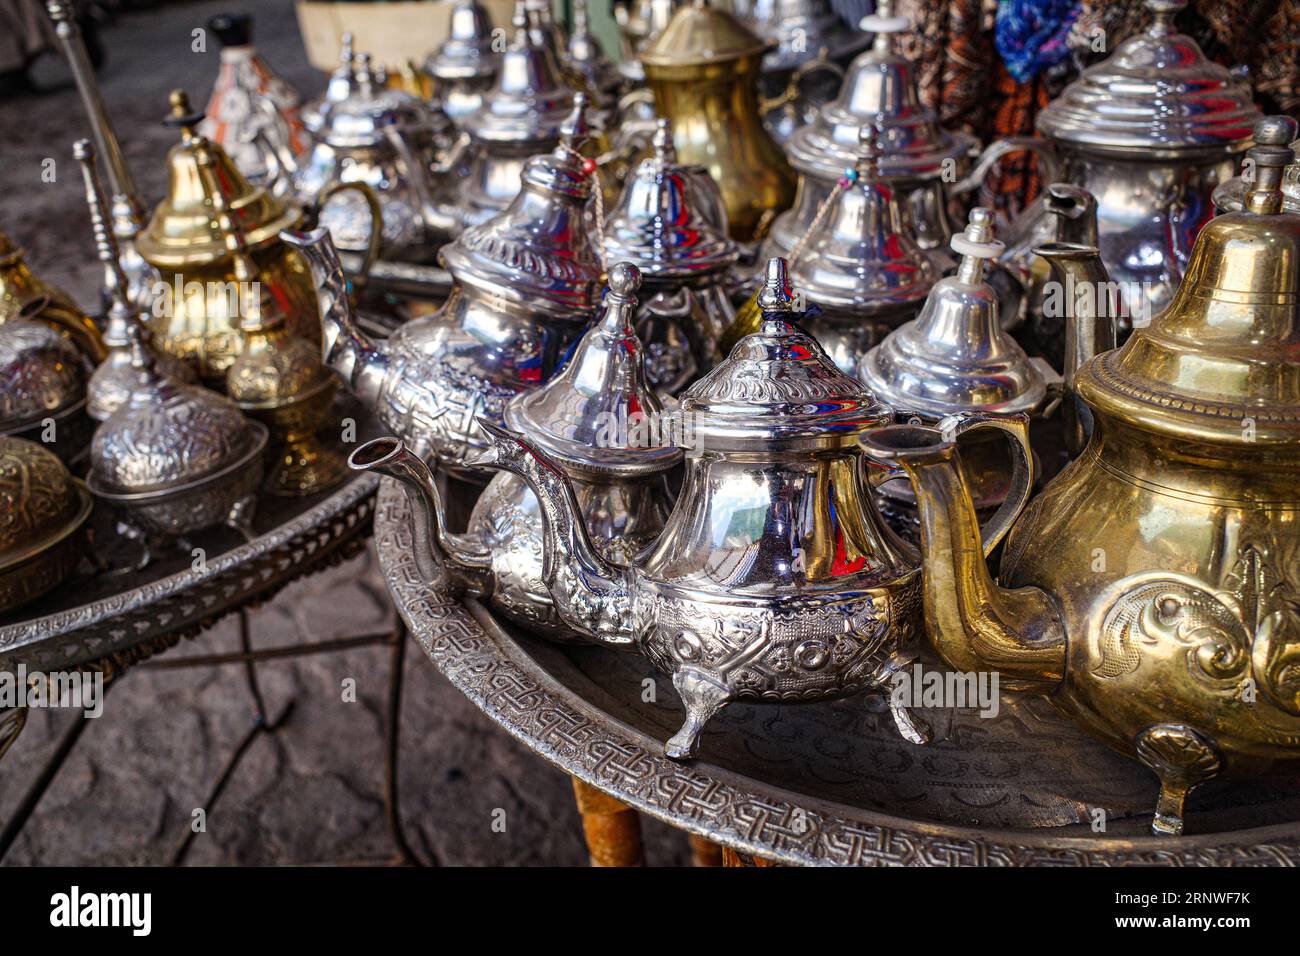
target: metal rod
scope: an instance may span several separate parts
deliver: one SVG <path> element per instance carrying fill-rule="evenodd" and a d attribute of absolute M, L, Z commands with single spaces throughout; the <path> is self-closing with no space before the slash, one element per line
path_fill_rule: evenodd
<path fill-rule="evenodd" d="M 407 633 L 404 625 L 399 618 L 390 655 L 390 667 L 387 700 L 385 728 L 384 802 L 387 822 L 398 851 L 400 863 L 411 866 L 421 866 L 425 865 L 414 852 L 405 837 L 400 811 L 398 771 L 399 767 L 401 706 L 404 677 L 404 664 Z"/>
<path fill-rule="evenodd" d="M 392 632 L 384 632 L 345 638 L 341 638 L 295 646 L 258 649 L 247 652 L 239 652 L 224 654 L 201 655 L 179 658 L 164 658 L 148 660 L 135 666 L 141 669 L 181 669 L 213 665 L 241 664 L 250 660 L 259 661 L 293 658 L 350 649 L 355 647 L 389 643 L 394 639 Z"/>

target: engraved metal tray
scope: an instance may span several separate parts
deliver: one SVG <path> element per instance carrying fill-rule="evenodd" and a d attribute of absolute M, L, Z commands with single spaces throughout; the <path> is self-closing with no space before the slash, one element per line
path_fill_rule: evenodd
<path fill-rule="evenodd" d="M 383 479 L 375 519 L 376 543 L 386 582 L 411 632 L 440 671 L 492 720 L 554 765 L 650 815 L 744 853 L 787 864 L 918 865 L 1300 865 L 1300 785 L 1296 775 L 1205 784 L 1189 799 L 1188 834 L 1178 838 L 1153 837 L 1148 832 L 1158 784 L 1150 772 L 1086 737 L 1041 700 L 1005 703 L 993 719 L 958 711 L 947 738 L 924 748 L 899 739 L 887 715 L 873 713 L 861 697 L 833 703 L 780 706 L 733 705 L 711 722 L 702 739 L 700 759 L 681 765 L 662 756 L 663 743 L 683 721 L 672 685 L 639 656 L 596 647 L 556 645 L 528 636 L 472 599 L 458 600 L 423 585 L 414 563 L 406 499 L 394 481 Z M 468 487 L 452 484 L 454 511 L 468 513 Z M 1104 811 L 1105 831 L 1093 830 L 1098 810 Z"/>

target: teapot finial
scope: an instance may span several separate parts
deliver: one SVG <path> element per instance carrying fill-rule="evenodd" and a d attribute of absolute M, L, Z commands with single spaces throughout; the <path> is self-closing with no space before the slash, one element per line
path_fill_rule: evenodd
<path fill-rule="evenodd" d="M 588 135 L 588 128 L 586 120 L 586 110 L 588 98 L 585 93 L 579 92 L 574 95 L 573 109 L 561 127 L 561 137 L 562 145 L 572 150 L 577 150 L 586 139 Z"/>
<path fill-rule="evenodd" d="M 181 128 L 184 141 L 188 142 L 198 137 L 196 129 L 205 117 L 204 111 L 196 111 L 192 109 L 187 93 L 182 89 L 174 89 L 169 95 L 170 113 L 164 120 L 164 125 Z"/>
<path fill-rule="evenodd" d="M 1153 20 L 1148 32 L 1152 37 L 1164 37 L 1175 33 L 1174 20 L 1177 14 L 1187 6 L 1187 0 L 1146 0 L 1146 6 L 1153 16 Z"/>
<path fill-rule="evenodd" d="M 354 39 L 354 34 L 349 31 L 343 33 L 341 38 L 340 55 L 340 63 L 346 67 L 351 67 L 355 58 Z"/>
<path fill-rule="evenodd" d="M 82 167 L 86 199 L 88 205 L 96 244 L 98 260 L 104 265 L 105 276 L 104 287 L 114 307 L 126 306 L 129 284 L 120 260 L 119 248 L 116 239 L 108 225 L 104 195 L 95 170 L 96 156 L 89 140 L 81 139 L 74 143 L 74 155 Z"/>
<path fill-rule="evenodd" d="M 864 181 L 873 181 L 879 176 L 879 161 L 885 147 L 885 117 L 883 113 L 877 113 L 873 122 L 862 126 L 859 131 L 858 161 L 856 165 L 856 174 Z"/>
<path fill-rule="evenodd" d="M 515 38 L 514 42 L 517 47 L 527 47 L 530 43 L 530 37 L 528 29 L 528 17 L 527 6 L 524 0 L 518 0 L 513 11 L 511 23 L 515 31 Z"/>
<path fill-rule="evenodd" d="M 994 237 L 994 219 L 992 211 L 983 207 L 976 207 L 970 211 L 967 229 L 950 237 L 950 247 L 963 257 L 957 274 L 960 280 L 969 284 L 980 282 L 984 274 L 984 260 L 998 258 L 1005 249 L 1005 244 Z"/>
<path fill-rule="evenodd" d="M 642 280 L 641 271 L 631 262 L 619 262 L 613 266 L 610 272 L 608 282 L 611 303 L 623 304 L 630 301 L 635 305 L 635 293 L 639 290 Z"/>
<path fill-rule="evenodd" d="M 874 34 L 873 51 L 879 55 L 893 55 L 896 51 L 896 35 L 905 32 L 911 28 L 911 21 L 905 16 L 894 16 L 894 0 L 878 0 L 875 13 L 863 17 L 859 22 L 859 29 L 865 32 Z"/>
<path fill-rule="evenodd" d="M 1295 155 L 1289 144 L 1297 137 L 1297 121 L 1288 115 L 1268 116 L 1259 121 L 1254 128 L 1255 146 L 1248 151 L 1247 158 L 1253 166 L 1254 182 L 1246 196 L 1245 207 L 1250 213 L 1272 215 L 1281 212 L 1283 207 L 1281 186 L 1285 168 L 1294 161 Z"/>
<path fill-rule="evenodd" d="M 666 118 L 657 118 L 656 123 L 656 130 L 652 139 L 652 145 L 657 164 L 661 167 L 676 164 L 677 160 L 675 144 L 673 139 L 669 122 Z"/>
<path fill-rule="evenodd" d="M 786 313 L 792 311 L 793 301 L 788 273 L 788 261 L 782 257 L 772 257 L 767 263 L 764 284 L 757 301 L 759 308 L 765 313 Z"/>

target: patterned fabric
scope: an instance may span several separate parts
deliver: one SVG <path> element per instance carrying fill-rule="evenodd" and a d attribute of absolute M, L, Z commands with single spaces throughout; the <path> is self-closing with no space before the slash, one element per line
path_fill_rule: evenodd
<path fill-rule="evenodd" d="M 1080 11 L 1079 0 L 1000 0 L 996 18 L 996 46 L 1011 76 L 1022 83 L 1038 75 L 1043 69 L 1063 61 L 1071 52 L 1067 42 Z"/>

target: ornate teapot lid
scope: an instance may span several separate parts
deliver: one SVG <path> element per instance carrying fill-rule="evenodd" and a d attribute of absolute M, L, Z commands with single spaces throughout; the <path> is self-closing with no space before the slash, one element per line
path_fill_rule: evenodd
<path fill-rule="evenodd" d="M 91 507 L 90 498 L 72 477 L 63 463 L 55 454 L 34 442 L 12 437 L 0 437 L 0 514 L 5 517 L 0 523 L 0 573 L 25 564 L 63 538 L 83 522 Z"/>
<path fill-rule="evenodd" d="M 158 206 L 145 229 L 136 240 L 139 252 L 153 267 L 175 269 L 218 262 L 228 255 L 211 213 L 212 201 L 199 170 L 199 153 L 211 152 L 216 166 L 215 181 L 221 184 L 224 198 L 252 247 L 278 240 L 280 230 L 295 227 L 302 215 L 296 206 L 285 204 L 261 187 L 253 187 L 237 169 L 224 150 L 196 132 L 204 114 L 192 112 L 186 93 L 176 90 L 170 96 L 172 112 L 165 122 L 180 129 L 183 140 L 168 152 L 169 182 L 167 196 Z"/>
<path fill-rule="evenodd" d="M 792 70 L 823 52 L 828 59 L 842 61 L 869 43 L 869 35 L 849 29 L 825 0 L 753 0 L 745 18 L 760 36 L 776 46 L 763 60 L 764 71 L 779 72 Z"/>
<path fill-rule="evenodd" d="M 685 392 L 673 417 L 678 444 L 687 449 L 698 447 L 735 450 L 829 448 L 854 446 L 858 435 L 888 418 L 891 410 L 877 401 L 861 383 L 840 371 L 813 337 L 798 326 L 785 259 L 775 257 L 768 262 L 763 288 L 757 301 L 763 316 L 759 331 L 743 337 L 724 360 Z"/>
<path fill-rule="evenodd" d="M 201 481 L 245 461 L 253 449 L 265 442 L 265 426 L 247 421 L 232 400 L 200 386 L 183 384 L 159 372 L 152 354 L 144 345 L 138 324 L 130 325 L 132 340 L 132 364 L 137 377 L 128 399 L 97 427 L 92 443 L 91 468 L 87 481 L 92 491 L 117 495 L 158 493 Z"/>
<path fill-rule="evenodd" d="M 887 132 L 882 124 L 859 129 L 860 145 L 854 168 L 845 173 L 850 184 L 831 196 L 835 206 L 822 226 L 815 220 L 809 234 L 792 253 L 791 278 L 803 294 L 820 307 L 854 317 L 886 317 L 918 307 L 940 276 L 934 262 L 907 231 L 898 191 L 881 177 L 880 166 Z"/>
<path fill-rule="evenodd" d="M 1256 145 L 1247 153 L 1256 173 L 1243 211 L 1216 216 L 1203 227 L 1196 241 L 1183 279 L 1170 304 L 1144 328 L 1138 328 L 1124 346 L 1091 358 L 1078 372 L 1074 386 L 1088 404 L 1123 421 L 1186 438 L 1234 444 L 1296 443 L 1300 435 L 1300 215 L 1282 211 L 1281 178 L 1293 155 L 1287 145 L 1296 137 L 1297 122 L 1285 115 L 1262 119 L 1253 132 Z"/>
<path fill-rule="evenodd" d="M 582 75 L 588 87 L 597 98 L 602 107 L 613 107 L 624 82 L 624 76 L 607 56 L 600 42 L 590 30 L 586 0 L 573 0 L 573 27 L 568 40 L 566 52 L 573 69 Z"/>
<path fill-rule="evenodd" d="M 503 143 L 533 144 L 553 139 L 559 135 L 561 125 L 573 108 L 574 92 L 563 83 L 561 67 L 547 47 L 535 44 L 529 32 L 527 15 L 522 2 L 517 5 L 514 16 L 515 40 L 502 55 L 494 84 L 485 95 L 481 109 L 463 119 L 464 129 L 476 140 L 490 144 Z"/>
<path fill-rule="evenodd" d="M 667 120 L 659 119 L 653 139 L 653 155 L 643 160 L 625 185 L 618 204 L 606 223 L 603 240 L 607 261 L 630 260 L 650 279 L 683 279 L 712 274 L 730 267 L 740 254 L 736 243 L 704 215 L 697 203 L 704 202 L 715 208 L 720 199 L 696 195 L 707 184 L 678 163 Z"/>
<path fill-rule="evenodd" d="M 987 208 L 973 208 L 966 231 L 952 236 L 951 246 L 962 258 L 957 274 L 936 282 L 920 315 L 892 332 L 863 358 L 858 376 L 873 393 L 899 410 L 937 417 L 964 411 L 984 411 L 1002 413 L 1030 412 L 1041 407 L 1047 394 L 1047 378 L 1057 379 L 1056 373 L 1028 358 L 1019 344 L 1000 327 L 998 293 L 984 280 L 984 262 L 997 259 L 1006 247 L 993 237 L 993 215 Z"/>
<path fill-rule="evenodd" d="M 876 14 L 863 18 L 860 28 L 875 35 L 872 47 L 854 59 L 836 98 L 820 108 L 814 121 L 792 133 L 785 146 L 792 164 L 798 169 L 830 177 L 855 164 L 861 127 L 879 122 L 886 128 L 879 167 L 882 175 L 889 178 L 934 177 L 944 172 L 946 162 L 968 155 L 978 144 L 970 134 L 943 130 L 935 113 L 921 105 L 912 64 L 897 49 L 897 36 L 913 28 L 908 18 L 892 16 L 892 2 L 881 0 Z"/>
<path fill-rule="evenodd" d="M 682 452 L 676 446 L 657 439 L 663 408 L 644 371 L 642 346 L 631 323 L 642 275 L 632 263 L 622 262 L 611 268 L 603 315 L 580 340 L 565 367 L 542 388 L 523 393 L 511 402 L 503 415 L 507 425 L 568 466 L 607 475 L 633 477 L 667 470 L 682 460 Z"/>
<path fill-rule="evenodd" d="M 353 94 L 355 85 L 355 62 L 354 39 L 352 32 L 344 32 L 341 37 L 340 54 L 340 65 L 331 74 L 325 92 L 319 97 L 305 104 L 300 111 L 300 118 L 306 128 L 313 133 L 323 125 L 325 112 L 334 104 L 342 102 Z"/>
<path fill-rule="evenodd" d="M 639 58 L 644 66 L 664 69 L 668 68 L 719 64 L 758 56 L 774 45 L 756 35 L 751 29 L 730 13 L 711 5 L 705 0 L 693 0 L 676 9 L 666 26 L 641 54 Z"/>
<path fill-rule="evenodd" d="M 492 46 L 492 24 L 487 12 L 477 0 L 455 0 L 450 13 L 448 35 L 434 54 L 427 59 L 424 70 L 438 80 L 453 81 L 493 76 L 498 72 L 500 58 Z"/>
<path fill-rule="evenodd" d="M 0 432 L 19 431 L 70 408 L 85 399 L 87 372 L 81 353 L 69 340 L 47 325 L 29 320 L 19 319 L 0 325 Z"/>
<path fill-rule="evenodd" d="M 390 127 L 406 138 L 423 137 L 444 140 L 452 135 L 450 120 L 436 107 L 402 90 L 380 84 L 373 73 L 370 54 L 357 54 L 351 92 L 345 98 L 328 103 L 321 111 L 321 124 L 315 132 L 316 139 L 335 147 L 347 148 L 371 146 L 386 142 Z"/>
<path fill-rule="evenodd" d="M 1229 70 L 1208 60 L 1193 39 L 1174 30 L 1173 17 L 1186 6 L 1186 0 L 1145 0 L 1154 20 L 1146 32 L 1126 39 L 1108 59 L 1084 71 L 1036 118 L 1039 131 L 1057 140 L 1089 147 L 1159 156 L 1200 150 L 1241 151 L 1250 143 L 1251 127 L 1262 117 L 1254 105 L 1249 84 L 1233 76 Z"/>
<path fill-rule="evenodd" d="M 554 151 L 531 157 L 524 166 L 521 190 L 508 207 L 483 224 L 469 228 L 439 252 L 440 259 L 459 285 L 471 286 L 492 297 L 512 301 L 528 309 L 549 312 L 566 319 L 585 319 L 594 305 L 599 289 L 601 265 L 588 230 L 582 224 L 585 205 L 593 190 L 590 164 L 578 152 L 587 136 L 585 117 L 586 97 L 579 93 L 561 134 L 561 141 Z"/>

